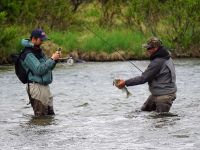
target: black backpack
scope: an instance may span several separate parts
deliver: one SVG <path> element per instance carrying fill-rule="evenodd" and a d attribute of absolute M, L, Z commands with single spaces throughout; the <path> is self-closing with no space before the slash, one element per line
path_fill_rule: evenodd
<path fill-rule="evenodd" d="M 15 72 L 19 80 L 24 84 L 26 84 L 28 81 L 28 73 L 30 72 L 29 70 L 27 71 L 25 70 L 21 63 L 22 60 L 23 62 L 25 58 L 28 53 L 32 53 L 30 52 L 32 51 L 25 48 L 17 55 L 16 54 L 15 67 Z"/>

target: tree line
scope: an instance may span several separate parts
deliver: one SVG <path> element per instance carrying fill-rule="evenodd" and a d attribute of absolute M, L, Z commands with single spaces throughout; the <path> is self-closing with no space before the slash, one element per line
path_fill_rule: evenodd
<path fill-rule="evenodd" d="M 199 49 L 200 29 L 200 0 L 39 0 L 0 0 L 0 33 L 1 31 L 0 41 L 1 59 L 6 54 L 7 48 L 12 49 L 13 48 L 13 40 L 16 40 L 17 34 L 24 34 L 31 29 L 35 27 L 39 27 L 51 30 L 64 31 L 74 29 L 80 30 L 77 28 L 82 24 L 91 24 L 109 29 L 118 28 L 128 28 L 139 31 L 145 35 L 151 35 L 158 36 L 170 43 L 171 43 L 175 50 L 180 52 L 186 52 L 189 48 L 190 50 Z M 86 14 L 88 9 L 92 10 L 90 14 Z M 95 19 L 87 19 L 92 17 Z M 198 54 L 198 50 L 194 52 Z"/>

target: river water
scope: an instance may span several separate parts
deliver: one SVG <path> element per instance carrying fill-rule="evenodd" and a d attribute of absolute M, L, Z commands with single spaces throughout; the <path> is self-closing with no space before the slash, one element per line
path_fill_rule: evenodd
<path fill-rule="evenodd" d="M 28 97 L 25 90 L 25 86 L 19 82 L 15 75 L 13 66 L 0 66 L 0 145 L 0 149 L 5 150 L 27 150 L 31 149 L 38 150 L 42 149 L 49 150 L 130 150 L 200 150 L 200 129 L 199 125 L 200 119 L 200 101 L 200 59 L 180 59 L 175 61 L 177 76 L 177 84 L 178 88 L 177 97 L 171 109 L 171 114 L 163 115 L 156 114 L 155 112 L 141 112 L 140 108 L 149 94 L 147 84 L 127 88 L 133 95 L 127 99 L 124 92 L 112 86 L 112 80 L 115 78 L 122 78 L 126 79 L 141 74 L 130 63 L 126 62 L 87 63 L 77 64 L 70 66 L 66 64 L 58 64 L 54 72 L 54 81 L 51 85 L 51 90 L 54 96 L 54 104 L 56 116 L 52 117 L 34 118 L 32 109 L 28 104 Z M 149 61 L 134 61 L 135 64 L 143 70 L 147 67 Z"/>

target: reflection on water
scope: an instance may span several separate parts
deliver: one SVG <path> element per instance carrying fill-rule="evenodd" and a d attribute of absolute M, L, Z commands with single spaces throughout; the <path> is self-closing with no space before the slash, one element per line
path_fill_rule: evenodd
<path fill-rule="evenodd" d="M 170 113 L 172 112 L 168 112 L 160 113 L 154 112 L 150 115 L 149 116 L 155 119 L 160 118 L 173 117 L 177 117 L 178 115 L 179 114 Z"/>
<path fill-rule="evenodd" d="M 54 116 L 50 116 L 40 117 L 36 117 L 32 116 L 30 120 L 27 124 L 30 125 L 35 125 L 42 126 L 51 125 L 55 124 L 55 121 Z"/>
<path fill-rule="evenodd" d="M 149 118 L 155 119 L 153 120 L 155 121 L 153 125 L 155 128 L 161 128 L 169 126 L 173 126 L 177 123 L 176 122 L 180 120 L 180 118 L 177 114 L 169 113 L 151 113 L 153 114 L 149 115 Z"/>
<path fill-rule="evenodd" d="M 133 95 L 127 99 L 122 92 L 113 86 L 112 82 L 114 78 L 118 77 L 126 79 L 141 74 L 127 62 L 93 63 L 77 64 L 70 66 L 63 64 L 59 64 L 54 71 L 54 81 L 51 86 L 54 97 L 55 116 L 41 117 L 34 117 L 32 109 L 28 104 L 28 97 L 26 93 L 25 86 L 18 81 L 15 75 L 13 66 L 0 66 L 0 133 L 1 131 L 0 141 L 1 149 L 45 149 L 49 150 L 58 149 L 64 150 L 67 149 L 71 150 L 75 149 L 92 150 L 106 150 L 115 149 L 119 150 L 132 149 L 146 150 L 147 149 L 175 149 L 180 150 L 185 149 L 198 150 L 200 146 L 199 113 L 200 65 L 200 60 L 181 59 L 175 61 L 177 77 L 178 92 L 170 113 L 159 114 L 154 112 L 141 112 L 140 108 L 147 98 L 149 94 L 147 85 L 143 85 L 127 88 Z M 134 63 L 143 70 L 147 67 L 149 61 L 135 61 Z"/>

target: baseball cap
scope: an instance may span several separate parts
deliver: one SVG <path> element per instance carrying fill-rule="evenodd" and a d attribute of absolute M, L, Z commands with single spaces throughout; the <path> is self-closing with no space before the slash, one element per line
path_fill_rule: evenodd
<path fill-rule="evenodd" d="M 31 39 L 33 37 L 37 38 L 41 38 L 42 41 L 49 40 L 46 35 L 44 31 L 41 29 L 37 29 L 33 30 L 31 34 Z"/>
<path fill-rule="evenodd" d="M 143 44 L 142 46 L 147 49 L 158 47 L 162 46 L 162 42 L 159 38 L 155 37 L 151 37 L 147 42 L 148 43 Z"/>

